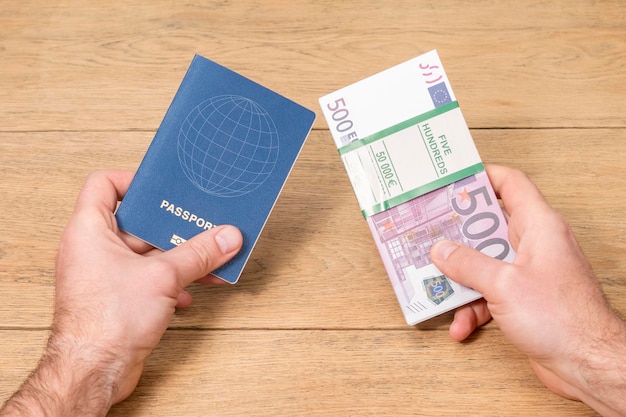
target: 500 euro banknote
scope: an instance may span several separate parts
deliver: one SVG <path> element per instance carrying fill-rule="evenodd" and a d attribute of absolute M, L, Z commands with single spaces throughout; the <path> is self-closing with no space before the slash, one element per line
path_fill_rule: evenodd
<path fill-rule="evenodd" d="M 435 242 L 445 239 L 456 240 L 498 259 L 511 262 L 515 255 L 507 239 L 507 224 L 486 173 L 483 171 L 366 218 L 407 323 L 415 324 L 482 297 L 478 292 L 458 284 L 443 275 L 431 262 L 430 249 Z"/>
<path fill-rule="evenodd" d="M 454 239 L 494 257 L 510 262 L 515 255 L 507 239 L 507 225 L 455 95 L 436 51 L 432 51 L 363 79 L 320 98 L 321 107 L 360 206 L 362 215 L 366 218 L 407 322 L 412 325 L 472 301 L 480 297 L 479 293 L 459 285 L 443 275 L 431 262 L 429 252 L 435 242 L 442 239 Z"/>

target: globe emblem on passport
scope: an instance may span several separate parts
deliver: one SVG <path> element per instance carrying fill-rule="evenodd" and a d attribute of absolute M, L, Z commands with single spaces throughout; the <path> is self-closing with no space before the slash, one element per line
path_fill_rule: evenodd
<path fill-rule="evenodd" d="M 220 95 L 204 101 L 191 110 L 182 124 L 178 136 L 177 151 L 180 164 L 185 175 L 195 186 L 204 192 L 219 197 L 240 197 L 260 187 L 270 176 L 278 160 L 279 146 L 279 136 L 271 116 L 258 103 L 245 97 L 234 95 Z"/>

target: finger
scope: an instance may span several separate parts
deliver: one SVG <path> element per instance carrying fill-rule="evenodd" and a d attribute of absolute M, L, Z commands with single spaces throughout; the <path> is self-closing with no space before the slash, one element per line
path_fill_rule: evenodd
<path fill-rule="evenodd" d="M 211 272 L 225 263 L 233 257 L 240 249 L 243 243 L 243 239 L 240 231 L 235 226 L 220 226 L 204 232 L 188 240 L 183 244 L 160 255 L 175 267 L 180 284 L 184 287 L 197 280 L 207 276 Z"/>
<path fill-rule="evenodd" d="M 480 299 L 471 303 L 461 307 L 455 312 L 454 319 L 450 326 L 449 333 L 452 339 L 459 341 L 466 340 L 476 328 L 481 326 L 488 322 L 491 318 L 490 312 L 484 299 Z"/>
<path fill-rule="evenodd" d="M 110 212 L 114 212 L 117 206 L 118 201 L 122 199 L 129 187 L 134 175 L 133 171 L 117 170 L 100 170 L 92 173 L 88 176 L 78 196 L 76 206 L 77 211 L 89 208 L 103 209 Z"/>
<path fill-rule="evenodd" d="M 192 303 L 192 297 L 187 291 L 183 291 L 178 295 L 177 300 L 176 308 L 184 308 L 189 307 Z"/>
<path fill-rule="evenodd" d="M 146 255 L 159 254 L 163 252 L 155 247 L 140 239 L 134 236 L 124 232 L 120 232 L 119 237 L 124 243 L 128 247 L 134 252 L 139 254 Z"/>
<path fill-rule="evenodd" d="M 494 289 L 498 280 L 504 275 L 507 269 L 512 267 L 512 265 L 488 256 L 465 245 L 454 241 L 445 240 L 436 243 L 431 250 L 431 258 L 434 264 L 448 277 L 458 283 L 467 287 L 472 288 L 479 292 L 489 301 L 498 301 L 498 295 Z"/>
<path fill-rule="evenodd" d="M 543 209 L 552 210 L 550 206 L 541 192 L 537 187 L 524 172 L 514 169 L 497 165 L 486 165 L 486 170 L 494 190 L 503 203 L 506 211 L 510 217 L 519 217 L 530 220 L 537 211 Z"/>
<path fill-rule="evenodd" d="M 195 283 L 213 285 L 219 285 L 226 284 L 226 281 L 223 280 L 211 274 L 201 278 L 194 281 Z"/>

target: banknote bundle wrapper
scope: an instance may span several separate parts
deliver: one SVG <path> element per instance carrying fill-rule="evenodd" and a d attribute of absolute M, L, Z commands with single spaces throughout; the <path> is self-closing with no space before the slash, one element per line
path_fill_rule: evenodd
<path fill-rule="evenodd" d="M 478 299 L 482 294 L 454 282 L 443 274 L 432 263 L 429 252 L 435 242 L 446 239 L 459 241 L 490 256 L 509 262 L 516 256 L 508 241 L 507 224 L 437 52 L 433 50 L 320 98 L 320 104 L 349 177 L 363 214 L 368 224 L 407 323 L 413 325 Z"/>

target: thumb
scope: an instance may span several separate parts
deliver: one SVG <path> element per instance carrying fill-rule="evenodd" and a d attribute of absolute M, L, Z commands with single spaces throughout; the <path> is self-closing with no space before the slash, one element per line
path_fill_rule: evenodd
<path fill-rule="evenodd" d="M 218 226 L 202 233 L 190 239 L 183 244 L 161 254 L 175 268 L 177 276 L 183 286 L 186 286 L 196 280 L 206 276 L 232 258 L 240 249 L 243 243 L 242 233 L 235 226 Z"/>
<path fill-rule="evenodd" d="M 494 284 L 499 275 L 503 273 L 503 268 L 510 267 L 507 263 L 488 256 L 470 247 L 454 241 L 445 240 L 436 243 L 431 250 L 431 258 L 436 267 L 443 273 L 455 282 L 480 292 L 486 299 L 490 300 L 496 287 Z"/>

